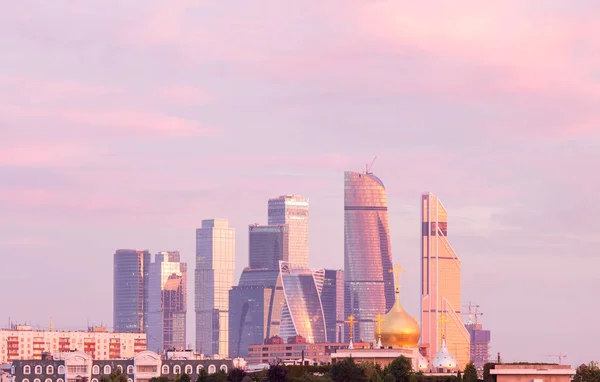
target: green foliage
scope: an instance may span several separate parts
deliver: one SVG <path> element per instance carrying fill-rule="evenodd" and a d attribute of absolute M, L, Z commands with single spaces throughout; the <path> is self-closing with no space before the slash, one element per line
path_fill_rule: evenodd
<path fill-rule="evenodd" d="M 158 377 L 154 377 L 150 379 L 150 382 L 170 382 L 170 380 L 165 376 L 160 376 Z"/>
<path fill-rule="evenodd" d="M 477 371 L 475 366 L 473 362 L 470 362 L 465 368 L 464 372 L 464 376 L 463 380 L 466 382 L 477 382 L 478 380 Z"/>
<path fill-rule="evenodd" d="M 242 381 L 247 375 L 247 373 L 243 370 L 239 368 L 234 368 L 229 372 L 228 377 L 228 381 L 233 382 L 242 382 Z"/>
<path fill-rule="evenodd" d="M 400 356 L 387 365 L 384 371 L 384 374 L 390 374 L 394 377 L 397 382 L 410 382 L 410 377 L 413 373 L 411 360 L 408 357 Z"/>
<path fill-rule="evenodd" d="M 396 382 L 396 377 L 395 379 L 394 375 L 390 374 L 386 374 L 383 380 L 383 382 Z"/>
<path fill-rule="evenodd" d="M 204 368 L 202 368 L 196 380 L 196 382 L 206 382 L 208 377 L 208 374 Z"/>
<path fill-rule="evenodd" d="M 383 382 L 383 371 L 380 365 L 373 362 L 365 362 L 358 365 L 363 369 L 365 373 L 366 380 L 369 382 Z"/>
<path fill-rule="evenodd" d="M 576 373 L 572 381 L 591 382 L 596 382 L 600 381 L 600 369 L 595 363 L 591 363 L 588 365 L 582 364 L 576 369 Z"/>
<path fill-rule="evenodd" d="M 100 382 L 127 382 L 127 377 L 123 374 L 119 368 L 115 368 L 111 374 L 107 376 L 102 376 L 100 380 Z"/>
<path fill-rule="evenodd" d="M 495 380 L 495 376 L 491 375 L 490 370 L 494 369 L 495 365 L 495 363 L 486 363 L 484 366 L 483 377 L 483 381 L 486 382 L 494 382 Z"/>
<path fill-rule="evenodd" d="M 365 373 L 365 370 L 356 364 L 353 358 L 350 357 L 340 362 L 335 363 L 331 368 L 330 374 L 331 378 L 334 382 L 365 382 L 367 381 Z"/>
<path fill-rule="evenodd" d="M 456 380 L 459 381 L 463 381 L 463 377 L 460 370 L 459 370 L 457 374 L 457 376 Z"/>
<path fill-rule="evenodd" d="M 177 375 L 174 382 L 191 382 L 191 378 L 188 374 L 184 373 L 180 375 Z"/>
<path fill-rule="evenodd" d="M 271 366 L 268 371 L 267 377 L 267 381 L 270 382 L 284 382 L 288 380 L 287 376 L 288 372 L 286 368 L 281 365 L 271 365 Z"/>
<path fill-rule="evenodd" d="M 206 380 L 206 382 L 228 382 L 227 375 L 227 374 L 220 370 L 218 372 L 211 374 L 209 374 Z"/>
<path fill-rule="evenodd" d="M 302 378 L 306 374 L 314 375 L 315 374 L 329 374 L 332 365 L 314 366 L 315 365 L 307 366 L 295 365 L 285 366 L 285 367 L 288 372 L 287 377 L 291 380 Z"/>

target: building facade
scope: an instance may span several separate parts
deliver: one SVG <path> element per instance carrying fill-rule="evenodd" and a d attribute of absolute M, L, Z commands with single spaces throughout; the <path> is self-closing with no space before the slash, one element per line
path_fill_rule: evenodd
<path fill-rule="evenodd" d="M 394 284 L 392 271 L 392 258 L 388 219 L 386 190 L 381 180 L 371 173 L 345 172 L 344 183 L 344 259 L 345 291 L 345 317 L 353 315 L 357 322 L 354 341 L 376 342 L 374 318 L 379 314 L 384 314 L 394 305 Z"/>
<path fill-rule="evenodd" d="M 249 345 L 263 342 L 263 340 L 279 334 L 281 316 L 285 300 L 278 269 L 253 269 L 245 268 L 240 278 L 239 285 L 232 288 L 230 292 L 229 333 L 229 354 L 231 358 L 247 356 Z"/>
<path fill-rule="evenodd" d="M 322 289 L 321 298 L 327 331 L 327 342 L 343 343 L 344 339 L 345 326 L 344 307 L 344 274 L 343 270 L 330 270 L 328 269 L 324 271 L 324 284 Z"/>
<path fill-rule="evenodd" d="M 230 228 L 226 219 L 202 220 L 202 227 L 196 230 L 196 257 L 195 290 L 196 332 L 196 350 L 207 355 L 227 356 L 229 341 L 228 335 L 229 319 L 229 291 L 233 287 L 235 260 L 235 230 Z"/>
<path fill-rule="evenodd" d="M 478 323 L 467 323 L 465 326 L 470 335 L 470 359 L 475 365 L 478 370 L 483 370 L 484 365 L 489 362 L 490 358 L 489 349 L 490 349 L 491 331 L 483 329 L 482 324 Z"/>
<path fill-rule="evenodd" d="M 149 277 L 148 325 L 147 334 L 148 349 L 161 353 L 168 349 L 184 349 L 186 345 L 187 282 L 187 263 L 181 263 L 179 252 L 165 252 L 155 254 L 155 261 L 150 264 Z"/>
<path fill-rule="evenodd" d="M 289 228 L 287 224 L 262 226 L 257 224 L 249 225 L 249 267 L 252 269 L 278 269 L 279 265 L 279 261 L 289 261 Z"/>
<path fill-rule="evenodd" d="M 146 350 L 146 333 L 126 333 L 108 332 L 104 327 L 93 327 L 86 331 L 56 331 L 34 330 L 29 326 L 16 325 L 9 329 L 0 330 L 0 364 L 20 360 L 41 360 L 45 353 L 68 352 L 79 350 L 89 355 L 92 359 L 103 360 L 122 358 L 130 358 L 142 351 Z"/>
<path fill-rule="evenodd" d="M 323 285 L 323 276 L 317 278 L 315 273 L 320 273 L 303 266 L 281 261 L 280 264 L 280 275 L 285 297 L 285 301 L 281 317 L 280 337 L 287 338 L 298 336 L 304 337 L 308 343 L 322 343 L 327 342 L 326 326 L 321 299 L 321 293 Z M 321 270 L 322 275 L 325 270 Z"/>
<path fill-rule="evenodd" d="M 309 220 L 309 198 L 297 195 L 284 195 L 276 198 L 269 199 L 268 204 L 268 225 L 287 225 L 289 230 L 288 253 L 289 258 L 283 260 L 306 267 L 308 266 L 308 236 L 309 230 L 308 226 Z"/>
<path fill-rule="evenodd" d="M 456 358 L 459 368 L 463 368 L 470 362 L 470 336 L 463 323 L 461 315 L 461 261 L 452 248 L 447 237 L 448 233 L 447 212 L 440 200 L 433 193 L 424 193 L 422 197 L 421 211 L 422 223 L 421 268 L 421 317 L 422 329 L 421 344 L 426 350 L 426 359 L 431 360 L 440 349 L 442 342 L 442 334 L 444 331 L 447 348 Z"/>
<path fill-rule="evenodd" d="M 149 351 L 144 351 L 129 359 L 124 359 L 104 361 L 93 360 L 90 356 L 82 352 L 58 353 L 43 360 L 19 360 L 13 362 L 12 371 L 15 382 L 99 382 L 103 377 L 107 377 L 114 371 L 118 370 L 126 377 L 128 382 L 148 382 L 155 377 L 164 376 L 171 380 L 184 373 L 188 374 L 194 382 L 204 369 L 209 375 L 221 371 L 226 373 L 233 368 L 232 360 L 210 360 L 186 358 L 172 359 L 162 359 L 159 354 Z"/>
<path fill-rule="evenodd" d="M 147 327 L 148 281 L 149 264 L 151 260 L 150 251 L 144 250 L 120 249 L 115 252 L 114 257 L 113 329 L 117 332 L 146 332 Z"/>

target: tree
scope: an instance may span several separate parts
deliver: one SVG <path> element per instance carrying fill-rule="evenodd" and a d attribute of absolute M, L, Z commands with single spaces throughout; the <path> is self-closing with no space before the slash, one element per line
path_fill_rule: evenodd
<path fill-rule="evenodd" d="M 179 375 L 176 377 L 174 382 L 191 382 L 191 378 L 188 374 L 184 373 L 180 375 Z"/>
<path fill-rule="evenodd" d="M 278 364 L 276 365 L 271 365 L 269 369 L 267 374 L 267 378 L 268 382 L 283 382 L 287 381 L 287 370 L 282 366 Z"/>
<path fill-rule="evenodd" d="M 460 370 L 457 373 L 457 381 L 463 381 L 463 377 Z"/>
<path fill-rule="evenodd" d="M 158 377 L 154 377 L 150 379 L 150 382 L 170 382 L 170 380 L 165 376 L 160 376 Z"/>
<path fill-rule="evenodd" d="M 478 380 L 477 371 L 475 366 L 473 362 L 471 362 L 465 367 L 463 380 L 466 382 L 477 382 Z"/>
<path fill-rule="evenodd" d="M 382 380 L 385 382 L 396 382 L 396 377 L 395 379 L 394 375 L 390 374 L 386 374 L 385 378 Z"/>
<path fill-rule="evenodd" d="M 360 364 L 360 367 L 365 371 L 365 377 L 368 382 L 383 382 L 383 371 L 380 365 L 373 362 L 365 362 Z"/>
<path fill-rule="evenodd" d="M 111 374 L 110 375 L 101 377 L 100 381 L 103 382 L 127 382 L 127 377 L 123 374 L 119 368 L 115 368 L 115 370 L 111 372 Z"/>
<path fill-rule="evenodd" d="M 239 368 L 234 368 L 229 372 L 228 377 L 228 381 L 233 382 L 242 382 L 242 381 L 247 375 L 247 373 L 243 370 Z"/>
<path fill-rule="evenodd" d="M 208 375 L 206 382 L 228 382 L 227 379 L 227 374 L 220 370 L 218 372 Z"/>
<path fill-rule="evenodd" d="M 582 364 L 576 369 L 576 373 L 572 381 L 580 382 L 578 381 L 585 382 L 595 382 L 600 381 L 600 369 L 595 363 L 591 363 L 588 365 Z"/>
<path fill-rule="evenodd" d="M 495 376 L 491 375 L 490 370 L 494 369 L 495 365 L 495 363 L 487 363 L 484 365 L 483 380 L 485 382 L 492 382 L 494 381 L 494 377 Z"/>
<path fill-rule="evenodd" d="M 364 369 L 359 366 L 355 363 L 354 359 L 350 357 L 334 364 L 331 369 L 331 377 L 334 382 L 365 382 L 366 378 Z"/>
<path fill-rule="evenodd" d="M 200 371 L 196 380 L 196 382 L 206 382 L 208 377 L 208 375 L 205 369 L 203 367 Z"/>
<path fill-rule="evenodd" d="M 393 360 L 390 364 L 386 366 L 385 371 L 386 374 L 390 374 L 399 382 L 410 382 L 410 377 L 413 373 L 411 360 L 404 356 L 400 356 Z"/>

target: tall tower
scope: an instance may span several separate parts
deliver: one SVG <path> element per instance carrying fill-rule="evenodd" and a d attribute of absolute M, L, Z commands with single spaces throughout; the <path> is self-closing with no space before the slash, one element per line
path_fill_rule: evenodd
<path fill-rule="evenodd" d="M 147 327 L 148 279 L 148 270 L 151 259 L 150 251 L 144 250 L 120 249 L 114 253 L 113 326 L 115 332 L 146 332 Z"/>
<path fill-rule="evenodd" d="M 284 195 L 276 198 L 269 199 L 268 204 L 268 225 L 280 225 L 287 224 L 289 232 L 289 250 L 289 257 L 288 261 L 294 264 L 308 267 L 308 239 L 309 201 L 307 197 L 296 195 Z"/>
<path fill-rule="evenodd" d="M 422 197 L 422 206 L 421 285 L 422 300 L 421 305 L 421 317 L 422 329 L 421 346 L 426 348 L 428 360 L 432 360 L 442 346 L 442 334 L 437 323 L 445 316 L 446 344 L 449 351 L 456 357 L 459 367 L 464 368 L 470 361 L 470 336 L 463 324 L 460 311 L 461 305 L 461 262 L 448 241 L 447 212 L 440 200 L 433 193 L 424 193 Z"/>
<path fill-rule="evenodd" d="M 208 356 L 214 355 L 227 356 L 228 352 L 229 290 L 233 287 L 234 273 L 235 243 L 235 230 L 229 227 L 227 219 L 202 220 L 202 228 L 197 229 L 196 236 L 195 304 L 196 318 L 196 350 Z"/>
<path fill-rule="evenodd" d="M 393 275 L 390 271 L 392 267 L 392 258 L 388 220 L 386 190 L 381 180 L 370 172 L 361 173 L 351 172 L 345 172 L 344 213 L 344 233 L 345 317 L 353 316 L 358 324 L 355 329 L 354 337 L 356 341 L 360 340 L 375 343 L 375 323 L 373 319 L 379 314 L 383 314 L 393 307 L 395 297 Z"/>
<path fill-rule="evenodd" d="M 249 267 L 252 269 L 279 269 L 279 261 L 289 261 L 289 227 L 287 224 L 262 226 L 264 225 L 253 224 L 249 226 Z"/>
<path fill-rule="evenodd" d="M 327 331 L 327 341 L 340 343 L 344 341 L 344 319 L 344 270 L 336 270 L 326 269 L 324 275 L 324 284 L 321 296 Z"/>
<path fill-rule="evenodd" d="M 148 325 L 147 336 L 147 349 L 158 352 L 174 348 L 179 349 L 185 349 L 186 343 L 187 283 L 187 263 L 181 263 L 179 252 L 165 252 L 155 254 L 155 262 L 150 264 L 149 277 Z"/>

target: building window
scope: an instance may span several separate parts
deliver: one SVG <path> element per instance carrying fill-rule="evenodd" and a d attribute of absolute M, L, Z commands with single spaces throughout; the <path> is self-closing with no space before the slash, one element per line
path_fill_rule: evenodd
<path fill-rule="evenodd" d="M 117 365 L 117 368 L 119 372 L 120 373 L 122 374 L 123 373 L 123 369 L 122 365 Z"/>
<path fill-rule="evenodd" d="M 42 374 L 42 366 L 40 365 L 36 365 L 35 368 L 35 374 L 38 375 Z"/>
<path fill-rule="evenodd" d="M 162 368 L 162 374 L 164 375 L 168 375 L 169 373 L 169 366 L 167 365 L 163 365 Z"/>
<path fill-rule="evenodd" d="M 105 365 L 103 369 L 103 374 L 108 375 L 112 374 L 111 373 L 111 367 L 109 365 Z"/>
<path fill-rule="evenodd" d="M 197 365 L 196 372 L 198 374 L 200 374 L 203 369 L 203 365 Z"/>
<path fill-rule="evenodd" d="M 100 374 L 100 369 L 98 365 L 94 365 L 92 368 L 92 374 L 96 375 Z"/>
<path fill-rule="evenodd" d="M 64 365 L 59 365 L 58 368 L 58 374 L 64 375 L 65 373 L 65 369 Z M 59 380 L 56 381 L 58 382 L 65 382 L 61 379 Z"/>
<path fill-rule="evenodd" d="M 25 365 L 23 368 L 23 374 L 28 375 L 31 373 L 31 367 L 29 365 Z"/>
<path fill-rule="evenodd" d="M 98 382 L 98 379 L 95 378 L 90 381 L 92 382 Z"/>
<path fill-rule="evenodd" d="M 128 377 L 127 382 L 133 382 L 133 379 L 129 378 Z"/>
<path fill-rule="evenodd" d="M 134 373 L 134 369 L 133 365 L 128 365 L 127 368 L 127 374 L 132 374 Z"/>
<path fill-rule="evenodd" d="M 224 372 L 225 373 L 227 373 L 227 366 L 225 365 L 221 365 L 220 370 Z"/>
<path fill-rule="evenodd" d="M 46 368 L 46 374 L 50 375 L 53 374 L 54 374 L 54 369 L 52 365 L 48 365 Z"/>
<path fill-rule="evenodd" d="M 193 372 L 193 367 L 190 365 L 186 365 L 185 368 L 185 373 L 189 375 L 191 375 Z"/>
<path fill-rule="evenodd" d="M 33 382 L 41 382 L 41 380 L 37 378 L 36 379 L 35 378 Z"/>
<path fill-rule="evenodd" d="M 52 382 L 52 379 L 48 378 L 44 380 L 46 381 L 44 382 Z"/>
<path fill-rule="evenodd" d="M 144 365 L 140 366 L 137 366 L 137 372 L 142 373 L 156 373 L 157 371 L 157 366 L 153 366 Z"/>
<path fill-rule="evenodd" d="M 175 365 L 173 368 L 173 373 L 176 374 L 181 374 L 181 366 L 179 365 Z"/>
<path fill-rule="evenodd" d="M 65 381 L 61 378 L 59 378 L 59 380 L 58 378 L 56 382 L 63 382 Z"/>
<path fill-rule="evenodd" d="M 68 365 L 67 370 L 69 374 L 83 374 L 87 373 L 87 366 L 85 365 L 72 365 L 74 366 L 69 366 Z"/>
<path fill-rule="evenodd" d="M 216 372 L 216 368 L 215 365 L 209 365 L 208 370 L 208 374 L 214 374 Z"/>

